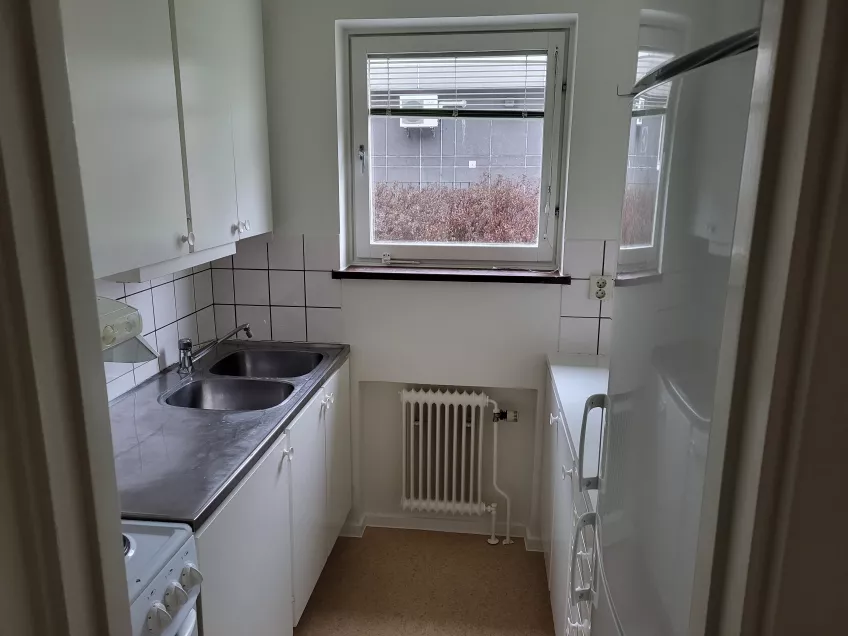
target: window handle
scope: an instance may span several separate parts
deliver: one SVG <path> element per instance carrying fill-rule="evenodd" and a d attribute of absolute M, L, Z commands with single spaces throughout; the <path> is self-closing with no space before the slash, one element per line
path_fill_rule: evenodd
<path fill-rule="evenodd" d="M 358 150 L 358 157 L 360 162 L 361 174 L 365 174 L 365 148 L 364 144 L 360 144 Z"/>

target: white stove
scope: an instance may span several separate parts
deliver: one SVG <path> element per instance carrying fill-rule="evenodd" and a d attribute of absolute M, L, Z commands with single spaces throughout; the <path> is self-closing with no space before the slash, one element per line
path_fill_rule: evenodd
<path fill-rule="evenodd" d="M 131 610 L 132 636 L 198 636 L 196 607 L 202 576 L 197 566 L 197 556 L 194 537 L 189 527 L 181 524 L 123 520 L 122 527 L 125 565 Z"/>

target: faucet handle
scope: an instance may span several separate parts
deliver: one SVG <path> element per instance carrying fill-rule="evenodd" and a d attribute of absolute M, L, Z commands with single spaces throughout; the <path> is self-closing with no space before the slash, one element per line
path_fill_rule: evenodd
<path fill-rule="evenodd" d="M 187 351 L 191 352 L 193 344 L 191 338 L 182 338 L 178 340 L 178 351 Z"/>

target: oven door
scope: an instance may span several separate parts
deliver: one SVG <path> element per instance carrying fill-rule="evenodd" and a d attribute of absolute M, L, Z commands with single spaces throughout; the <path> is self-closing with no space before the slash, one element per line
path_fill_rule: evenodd
<path fill-rule="evenodd" d="M 198 636 L 199 633 L 197 613 L 195 608 L 192 608 L 181 625 L 176 633 L 176 636 Z"/>

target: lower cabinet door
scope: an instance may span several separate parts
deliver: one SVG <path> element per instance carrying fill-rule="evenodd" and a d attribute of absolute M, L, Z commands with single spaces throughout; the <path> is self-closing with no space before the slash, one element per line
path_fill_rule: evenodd
<path fill-rule="evenodd" d="M 294 625 L 299 621 L 322 570 L 327 556 L 326 546 L 327 542 L 327 492 L 325 419 L 323 415 L 325 395 L 324 390 L 319 390 L 287 429 L 291 448 L 291 465 L 292 477 L 291 498 L 293 561 Z"/>
<path fill-rule="evenodd" d="M 324 389 L 326 395 L 324 413 L 326 425 L 327 491 L 327 528 L 326 551 L 329 555 L 345 523 L 352 504 L 351 428 L 350 421 L 349 363 L 346 362 L 329 380 Z"/>
<path fill-rule="evenodd" d="M 290 507 L 290 466 L 285 451 L 287 440 L 285 434 L 266 454 L 212 517 L 196 533 L 198 560 L 204 576 L 200 601 L 201 622 L 204 636 L 231 636 L 241 634 L 256 636 L 284 636 L 293 634 L 292 606 Z"/>
<path fill-rule="evenodd" d="M 556 422 L 557 435 L 556 446 L 557 450 L 555 467 L 556 477 L 554 487 L 554 514 L 552 535 L 550 596 L 556 636 L 563 636 L 567 633 L 570 586 L 569 572 L 571 555 L 573 524 L 572 479 L 576 478 L 573 469 L 573 459 L 565 430 L 562 424 Z"/>
<path fill-rule="evenodd" d="M 551 556 L 553 523 L 554 489 L 555 482 L 559 477 L 556 463 L 557 443 L 558 410 L 555 393 L 549 377 L 549 381 L 547 389 L 547 407 L 543 415 L 543 437 L 540 504 L 540 533 L 544 555 L 549 589 L 552 581 L 551 564 Z"/>

